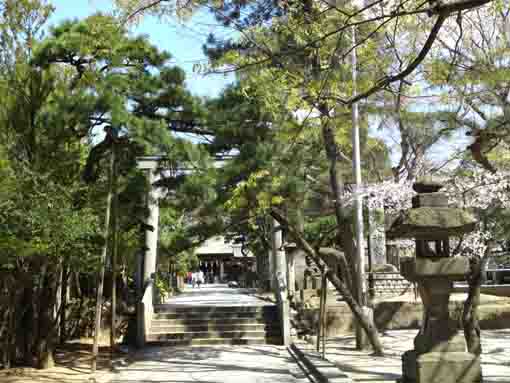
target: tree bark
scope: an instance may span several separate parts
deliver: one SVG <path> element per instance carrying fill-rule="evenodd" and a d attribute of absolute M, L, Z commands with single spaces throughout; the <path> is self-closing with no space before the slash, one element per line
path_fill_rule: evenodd
<path fill-rule="evenodd" d="M 15 297 L 16 293 L 16 289 L 9 288 L 9 284 L 16 283 L 9 277 L 4 289 L 5 291 L 5 300 L 6 306 L 3 312 L 0 333 L 2 341 L 2 364 L 5 369 L 10 369 L 13 356 L 13 347 L 16 330 L 14 317 L 16 308 L 16 301 Z"/>
<path fill-rule="evenodd" d="M 33 278 L 25 278 L 26 282 L 24 285 L 24 289 L 23 306 L 25 307 L 25 311 L 21 319 L 20 318 L 23 329 L 24 334 L 23 345 L 23 357 L 25 365 L 29 366 L 33 366 L 34 346 L 34 323 L 33 319 L 34 315 L 33 307 L 34 293 Z"/>
<path fill-rule="evenodd" d="M 356 270 L 354 259 L 356 252 L 356 246 L 354 242 L 354 233 L 350 224 L 344 216 L 341 198 L 344 189 L 340 174 L 338 167 L 338 148 L 335 140 L 333 131 L 328 122 L 323 123 L 322 132 L 324 143 L 326 150 L 327 157 L 330 163 L 329 170 L 330 183 L 333 193 L 335 212 L 339 236 L 342 238 L 342 244 L 349 263 L 351 274 L 355 276 L 350 285 L 354 294 L 357 295 L 357 284 L 353 282 L 357 279 L 355 274 Z"/>
<path fill-rule="evenodd" d="M 74 272 L 73 275 L 75 284 L 76 292 L 77 296 L 81 298 L 80 299 L 82 298 L 82 292 L 80 280 L 80 276 L 79 272 Z"/>
<path fill-rule="evenodd" d="M 60 318 L 59 322 L 60 330 L 60 344 L 64 344 L 67 338 L 67 332 L 66 328 L 67 324 L 66 322 L 67 314 L 67 307 L 68 301 L 67 301 L 69 285 L 69 278 L 70 274 L 68 265 L 65 263 L 63 264 L 62 277 L 61 299 Z"/>
<path fill-rule="evenodd" d="M 114 151 L 110 156 L 110 161 L 108 177 L 108 189 L 105 218 L 105 225 L 103 237 L 104 241 L 100 262 L 100 269 L 98 281 L 95 316 L 94 338 L 93 342 L 91 370 L 94 374 L 97 367 L 97 360 L 99 348 L 98 341 L 99 343 L 99 334 L 101 327 L 101 320 L 103 297 L 103 293 L 105 269 L 105 263 L 106 259 L 110 226 L 110 221 L 112 197 L 112 181 L 115 158 Z"/>
<path fill-rule="evenodd" d="M 492 249 L 494 243 L 489 243 L 482 258 L 478 256 L 473 256 L 470 260 L 470 274 L 468 278 L 468 283 L 469 287 L 468 292 L 468 296 L 464 304 L 462 320 L 467 346 L 468 352 L 472 353 L 476 355 L 481 355 L 482 349 L 480 338 L 481 331 L 479 322 L 478 309 L 480 297 L 481 286 L 484 280 L 484 274 L 485 264 Z"/>
<path fill-rule="evenodd" d="M 350 266 L 344 254 L 340 251 L 336 249 L 332 248 L 326 248 L 322 247 L 318 249 L 319 256 L 323 256 L 320 258 L 325 261 L 325 257 L 331 258 L 332 256 L 340 269 L 340 274 L 344 280 L 347 287 L 352 290 L 352 282 L 350 273 L 351 271 Z M 333 262 L 326 262 L 326 263 L 330 269 L 334 270 Z"/>
<path fill-rule="evenodd" d="M 58 266 L 56 267 L 48 265 L 42 283 L 43 288 L 40 294 L 39 327 L 39 334 L 37 365 L 38 369 L 46 369 L 54 367 L 54 358 L 53 358 L 55 338 L 55 309 L 57 285 Z"/>
<path fill-rule="evenodd" d="M 117 269 L 118 247 L 119 225 L 119 215 L 118 192 L 118 163 L 115 143 L 112 150 L 114 159 L 112 179 L 113 199 L 113 204 L 112 208 L 113 214 L 112 250 L 111 258 L 112 272 L 111 301 L 111 321 L 110 344 L 110 349 L 112 356 L 116 347 L 116 326 L 117 318 L 116 320 L 117 298 Z"/>

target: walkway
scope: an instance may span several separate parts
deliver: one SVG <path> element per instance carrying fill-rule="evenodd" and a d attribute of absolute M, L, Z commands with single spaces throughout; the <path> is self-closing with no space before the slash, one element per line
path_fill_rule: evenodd
<path fill-rule="evenodd" d="M 386 353 L 386 357 L 372 357 L 369 352 L 356 351 L 354 336 L 347 336 L 328 339 L 326 351 L 326 358 L 336 364 L 344 372 L 351 376 L 354 382 L 387 383 L 394 383 L 402 374 L 401 354 L 405 351 L 413 348 L 413 340 L 418 330 L 394 330 L 385 332 L 381 337 Z M 485 383 L 510 383 L 510 364 L 509 360 L 510 350 L 510 330 L 482 330 L 482 370 Z M 308 345 L 309 349 L 314 349 L 313 345 Z"/>
<path fill-rule="evenodd" d="M 155 347 L 143 349 L 134 355 L 131 360 L 119 363 L 116 367 L 116 375 L 110 383 L 239 383 L 303 383 L 309 381 L 305 378 L 296 378 L 291 374 L 296 368 L 290 356 L 285 348 L 278 346 L 261 345 L 259 346 L 234 346 L 182 347 L 178 348 L 170 347 Z"/>
<path fill-rule="evenodd" d="M 208 284 L 193 288 L 187 284 L 183 293 L 169 299 L 164 303 L 167 305 L 202 306 L 206 305 L 209 306 L 213 305 L 222 306 L 259 306 L 272 305 L 272 302 L 265 301 L 255 296 L 256 289 L 242 288 L 230 288 L 225 284 Z"/>
<path fill-rule="evenodd" d="M 309 381 L 298 373 L 299 369 L 284 346 L 264 345 L 234 346 L 220 345 L 217 346 L 169 347 L 147 347 L 138 351 L 127 359 L 118 361 L 115 366 L 115 377 L 108 383 L 245 383 L 303 383 Z M 230 288 L 226 285 L 202 285 L 202 288 L 187 286 L 183 293 L 166 301 L 165 306 L 199 307 L 204 306 L 263 306 L 272 304 L 256 297 L 254 289 L 236 289 Z"/>

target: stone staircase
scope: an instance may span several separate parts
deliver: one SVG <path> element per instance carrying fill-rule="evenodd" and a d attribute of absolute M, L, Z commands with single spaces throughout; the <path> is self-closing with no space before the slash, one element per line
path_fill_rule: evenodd
<path fill-rule="evenodd" d="M 150 330 L 145 338 L 149 344 L 174 345 L 178 346 L 185 345 L 236 345 L 259 344 L 282 344 L 282 340 L 277 308 L 273 305 L 259 306 L 207 306 L 155 305 Z"/>

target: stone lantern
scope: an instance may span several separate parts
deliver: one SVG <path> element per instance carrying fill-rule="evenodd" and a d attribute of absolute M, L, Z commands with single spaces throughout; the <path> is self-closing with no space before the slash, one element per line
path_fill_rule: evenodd
<path fill-rule="evenodd" d="M 468 383 L 481 381 L 481 368 L 479 356 L 468 352 L 464 335 L 459 329 L 459 322 L 450 317 L 449 306 L 449 298 L 453 288 L 453 282 L 465 280 L 469 270 L 469 261 L 467 257 L 453 257 L 450 253 L 449 238 L 471 232 L 475 229 L 476 221 L 471 213 L 463 209 L 448 207 L 447 196 L 439 191 L 442 185 L 427 178 L 414 184 L 413 188 L 418 194 L 412 199 L 412 208 L 401 213 L 391 224 L 387 235 L 394 238 L 414 238 L 416 242 L 416 256 L 401 259 L 401 274 L 408 280 L 417 284 L 423 306 L 424 316 L 420 331 L 414 340 L 414 349 L 405 352 L 402 357 L 403 376 L 400 382 L 433 383 Z"/>

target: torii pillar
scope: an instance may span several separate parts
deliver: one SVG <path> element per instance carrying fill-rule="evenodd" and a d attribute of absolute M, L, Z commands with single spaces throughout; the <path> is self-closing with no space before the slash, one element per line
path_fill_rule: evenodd
<path fill-rule="evenodd" d="M 162 158 L 161 156 L 147 156 L 137 158 L 137 167 L 148 172 L 148 180 L 151 188 L 147 194 L 147 208 L 149 212 L 146 222 L 148 226 L 145 232 L 145 248 L 142 271 L 142 289 L 153 279 L 156 270 L 158 239 L 159 217 L 159 210 L 158 193 L 156 189 L 153 185 L 156 180 L 156 171 Z"/>
<path fill-rule="evenodd" d="M 286 253 L 283 247 L 283 241 L 282 230 L 278 222 L 273 219 L 272 222 L 272 233 L 271 238 L 273 266 L 274 267 L 272 276 L 274 285 L 273 287 L 277 300 L 279 312 L 282 338 L 284 345 L 288 346 L 291 342 L 290 329 L 290 306 L 288 298 L 287 271 Z"/>

